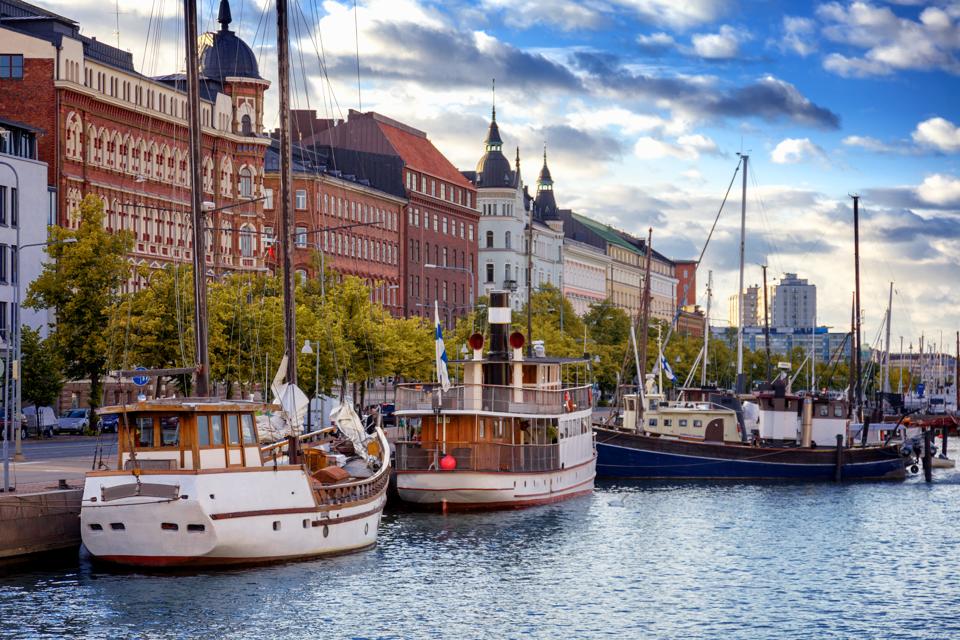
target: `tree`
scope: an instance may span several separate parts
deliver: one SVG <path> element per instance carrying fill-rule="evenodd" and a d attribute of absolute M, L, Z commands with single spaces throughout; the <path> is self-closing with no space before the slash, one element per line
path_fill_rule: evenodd
<path fill-rule="evenodd" d="M 59 358 L 51 340 L 42 340 L 39 331 L 25 325 L 21 330 L 21 350 L 22 354 L 21 377 L 21 397 L 25 404 L 34 406 L 39 425 L 40 407 L 53 405 L 58 397 L 64 385 Z"/>
<path fill-rule="evenodd" d="M 26 300 L 26 307 L 52 309 L 55 313 L 57 321 L 49 339 L 63 360 L 66 377 L 72 379 L 87 379 L 90 383 L 88 403 L 92 410 L 99 406 L 108 357 L 109 312 L 117 304 L 121 287 L 130 275 L 130 267 L 125 257 L 133 246 L 133 235 L 127 231 L 108 233 L 103 226 L 103 204 L 99 197 L 88 194 L 81 203 L 78 211 L 79 223 L 76 230 L 51 226 L 48 253 L 51 260 L 45 264 L 40 276 L 30 285 Z"/>

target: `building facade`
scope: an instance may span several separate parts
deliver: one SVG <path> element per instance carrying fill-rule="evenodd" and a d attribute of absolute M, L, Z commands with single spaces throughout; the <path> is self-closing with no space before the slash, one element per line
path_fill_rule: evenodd
<path fill-rule="evenodd" d="M 696 276 L 697 262 L 692 260 L 684 260 L 680 261 L 674 260 L 674 275 L 677 280 L 676 290 L 677 294 L 677 299 L 676 303 L 677 307 L 694 307 L 697 303 Z"/>
<path fill-rule="evenodd" d="M 771 325 L 777 328 L 790 329 L 809 329 L 815 326 L 816 318 L 816 286 L 805 279 L 798 278 L 795 273 L 786 273 L 776 286 L 771 308 L 772 310 Z"/>
<path fill-rule="evenodd" d="M 757 327 L 763 324 L 761 316 L 763 307 L 761 288 L 757 285 L 747 287 L 744 291 L 743 298 L 744 311 L 743 316 L 743 327 Z M 738 294 L 734 294 L 728 297 L 728 321 L 730 327 L 738 327 L 740 322 L 739 311 L 739 304 L 740 302 Z"/>
<path fill-rule="evenodd" d="M 327 168 L 326 159 L 315 159 L 301 147 L 295 146 L 293 153 L 293 190 L 294 234 L 291 240 L 294 247 L 294 267 L 301 278 L 317 277 L 321 267 L 342 276 L 349 275 L 361 278 L 370 289 L 373 301 L 381 304 L 393 315 L 402 317 L 405 284 L 401 274 L 403 255 L 402 222 L 407 203 L 406 199 L 375 188 L 366 180 L 359 180 L 354 176 L 346 177 Z M 279 145 L 276 141 L 266 151 L 265 164 L 264 234 L 267 244 L 278 242 L 279 226 Z M 275 252 L 267 257 L 272 263 Z"/>
<path fill-rule="evenodd" d="M 38 146 L 39 159 L 48 163 L 48 183 L 56 192 L 56 223 L 68 228 L 76 227 L 79 202 L 89 193 L 103 200 L 107 230 L 129 229 L 136 237 L 130 263 L 157 268 L 172 262 L 190 262 L 193 253 L 188 156 L 187 101 L 183 74 L 152 78 L 135 71 L 131 54 L 80 34 L 80 26 L 70 19 L 16 0 L 0 0 L 0 34 L 6 51 L 18 58 L 20 76 L 0 79 L 0 117 L 9 117 L 46 131 Z M 228 0 L 220 0 L 219 30 L 200 37 L 203 200 L 207 211 L 206 260 L 210 276 L 226 270 L 250 271 L 264 269 L 261 249 L 263 156 L 270 139 L 262 134 L 263 95 L 270 84 L 259 75 L 256 56 L 229 28 L 232 21 Z M 241 229 L 252 245 L 250 251 L 242 252 Z"/>
<path fill-rule="evenodd" d="M 41 273 L 48 225 L 51 217 L 51 195 L 47 185 L 47 165 L 37 159 L 37 135 L 42 133 L 31 127 L 9 120 L 0 120 L 0 338 L 6 341 L 17 321 L 15 305 L 18 286 L 21 300 L 20 321 L 46 335 L 48 315 L 45 310 L 23 309 L 22 304 L 28 287 Z"/>
<path fill-rule="evenodd" d="M 607 282 L 612 263 L 610 256 L 595 246 L 565 237 L 563 251 L 563 295 L 572 305 L 577 315 L 581 317 L 589 311 L 591 305 L 599 303 L 607 298 Z"/>
<path fill-rule="evenodd" d="M 377 113 L 350 110 L 347 121 L 316 120 L 310 123 L 314 134 L 304 139 L 304 145 L 327 154 L 332 169 L 370 183 L 375 188 L 405 199 L 407 203 L 399 232 L 405 243 L 400 252 L 403 302 L 403 311 L 406 316 L 418 315 L 432 319 L 435 300 L 445 326 L 451 327 L 457 317 L 465 316 L 473 309 L 477 284 L 477 241 L 479 217 L 476 189 L 429 140 L 426 133 Z"/>

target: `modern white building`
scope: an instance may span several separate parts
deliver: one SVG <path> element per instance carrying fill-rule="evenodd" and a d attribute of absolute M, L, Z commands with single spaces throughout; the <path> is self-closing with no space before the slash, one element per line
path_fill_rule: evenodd
<path fill-rule="evenodd" d="M 592 245 L 569 238 L 564 240 L 563 257 L 563 294 L 571 303 L 578 316 L 582 316 L 589 311 L 590 305 L 602 302 L 607 297 L 608 275 L 611 269 L 612 259 L 602 250 Z"/>
<path fill-rule="evenodd" d="M 798 278 L 796 273 L 786 273 L 776 287 L 772 305 L 771 326 L 780 329 L 810 329 L 815 326 L 816 316 L 816 286 L 805 279 Z"/>
<path fill-rule="evenodd" d="M 46 163 L 37 160 L 37 130 L 24 124 L 8 120 L 0 120 L 0 334 L 5 339 L 16 320 L 15 310 L 16 288 L 20 287 L 21 306 L 29 286 L 40 274 L 45 256 L 44 244 L 47 240 L 47 228 L 55 219 L 55 212 L 51 211 L 52 203 L 56 202 L 55 195 L 48 188 L 48 168 Z M 47 312 L 43 310 L 21 309 L 20 317 L 23 324 L 40 330 L 44 336 L 47 332 Z"/>
<path fill-rule="evenodd" d="M 545 220 L 523 184 L 520 169 L 519 148 L 513 168 L 502 152 L 503 143 L 499 131 L 494 107 L 485 143 L 485 152 L 479 161 L 475 171 L 463 171 L 464 175 L 477 187 L 477 202 L 481 215 L 478 228 L 479 232 L 478 271 L 479 295 L 488 295 L 491 290 L 511 290 L 511 306 L 518 311 L 527 300 L 528 226 L 533 221 L 532 283 L 535 289 L 547 283 L 562 287 L 562 259 L 563 238 L 562 223 L 558 220 Z"/>

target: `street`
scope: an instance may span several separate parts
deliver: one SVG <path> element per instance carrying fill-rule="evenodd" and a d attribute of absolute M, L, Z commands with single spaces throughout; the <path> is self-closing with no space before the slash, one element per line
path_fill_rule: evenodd
<path fill-rule="evenodd" d="M 116 434 L 104 434 L 101 439 L 95 436 L 58 436 L 51 439 L 38 440 L 32 439 L 23 441 L 22 448 L 26 460 L 14 463 L 11 452 L 10 474 L 11 482 L 18 492 L 55 486 L 60 479 L 64 479 L 72 486 L 80 486 L 85 472 L 91 470 L 94 464 L 94 456 L 98 451 L 98 443 L 102 448 L 103 463 L 111 467 L 115 465 L 116 446 L 117 438 Z"/>

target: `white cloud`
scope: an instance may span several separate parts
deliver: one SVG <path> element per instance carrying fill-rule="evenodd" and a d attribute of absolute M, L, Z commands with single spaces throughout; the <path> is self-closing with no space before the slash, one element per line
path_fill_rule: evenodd
<path fill-rule="evenodd" d="M 771 153 L 771 160 L 777 164 L 794 164 L 812 159 L 826 160 L 826 155 L 822 148 L 815 144 L 808 138 L 787 138 L 778 143 Z"/>
<path fill-rule="evenodd" d="M 681 1 L 671 0 L 613 0 L 614 3 L 634 12 L 643 19 L 653 24 L 669 26 L 678 29 L 683 29 L 698 25 L 712 22 L 725 10 L 728 4 L 727 0 L 685 0 Z"/>
<path fill-rule="evenodd" d="M 671 142 L 647 136 L 640 137 L 634 144 L 634 155 L 643 160 L 650 160 L 671 157 L 683 160 L 697 160 L 701 154 L 714 154 L 718 152 L 718 148 L 715 142 L 708 137 L 701 134 L 692 134 L 678 137 L 675 142 Z"/>
<path fill-rule="evenodd" d="M 814 34 L 815 22 L 808 18 L 792 16 L 784 16 L 783 21 L 784 36 L 781 45 L 781 50 L 793 52 L 801 56 L 808 56 L 817 49 Z"/>
<path fill-rule="evenodd" d="M 663 32 L 659 32 L 648 35 L 642 34 L 637 36 L 636 41 L 641 49 L 649 53 L 658 53 L 666 51 L 675 47 L 677 43 L 672 36 Z"/>
<path fill-rule="evenodd" d="M 726 25 L 722 25 L 718 33 L 704 34 L 697 34 L 692 37 L 692 41 L 694 52 L 701 57 L 709 59 L 726 59 L 733 58 L 738 55 L 741 42 L 748 40 L 750 36 L 748 32 Z"/>
<path fill-rule="evenodd" d="M 519 3 L 512 0 L 482 0 L 481 6 L 485 9 L 502 12 L 504 20 L 508 25 L 524 29 L 543 24 L 557 26 L 565 30 L 598 28 L 617 19 L 619 14 L 632 14 L 649 24 L 681 29 L 712 22 L 721 14 L 728 4 L 728 0 L 686 0 L 679 2 L 672 0 L 614 0 L 585 2 L 581 0 L 525 0 Z"/>
<path fill-rule="evenodd" d="M 912 134 L 914 141 L 921 145 L 934 148 L 945 153 L 955 153 L 960 151 L 960 127 L 941 117 L 934 117 L 919 123 Z"/>
<path fill-rule="evenodd" d="M 841 142 L 847 146 L 863 148 L 863 149 L 880 153 L 886 153 L 893 152 L 897 149 L 876 138 L 865 136 L 852 135 L 844 138 Z"/>
<path fill-rule="evenodd" d="M 862 55 L 850 57 L 835 52 L 824 59 L 824 68 L 845 77 L 859 77 L 888 74 L 898 70 L 942 70 L 960 75 L 960 63 L 957 58 L 960 47 L 960 27 L 956 20 L 960 14 L 955 8 L 947 11 L 936 7 L 928 7 L 921 12 L 918 20 L 900 17 L 888 7 L 879 7 L 863 1 L 857 1 L 844 6 L 835 1 L 819 6 L 816 13 L 826 23 L 822 34 L 829 40 L 864 50 Z"/>
<path fill-rule="evenodd" d="M 960 205 L 960 179 L 954 176 L 938 173 L 926 177 L 916 189 L 916 193 L 920 199 L 932 205 L 947 206 Z"/>

